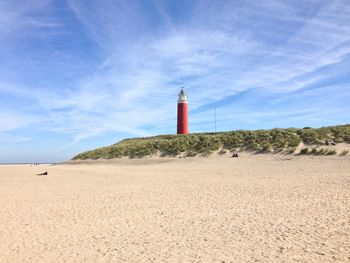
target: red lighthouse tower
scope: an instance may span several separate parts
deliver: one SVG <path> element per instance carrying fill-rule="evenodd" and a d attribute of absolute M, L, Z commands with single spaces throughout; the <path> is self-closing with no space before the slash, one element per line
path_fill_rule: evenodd
<path fill-rule="evenodd" d="M 181 90 L 178 96 L 177 116 L 177 134 L 187 134 L 189 133 L 188 122 L 188 104 L 186 94 L 183 87 L 181 87 Z"/>

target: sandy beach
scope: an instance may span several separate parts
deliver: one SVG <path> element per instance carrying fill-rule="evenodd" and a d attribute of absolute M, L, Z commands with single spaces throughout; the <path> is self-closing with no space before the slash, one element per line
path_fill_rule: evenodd
<path fill-rule="evenodd" d="M 259 155 L 244 154 L 238 158 L 223 157 L 137 160 L 121 160 L 110 162 L 97 162 L 48 166 L 32 166 L 26 165 L 0 166 L 0 262 L 241 262 L 350 262 L 350 159 L 346 157 Z M 42 171 L 48 171 L 48 176 L 35 176 Z"/>

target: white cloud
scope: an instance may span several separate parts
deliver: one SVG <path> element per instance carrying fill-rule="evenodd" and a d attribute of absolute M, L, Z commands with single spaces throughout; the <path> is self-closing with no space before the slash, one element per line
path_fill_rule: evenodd
<path fill-rule="evenodd" d="M 0 113 L 0 121 L 1 119 L 0 128 L 0 133 L 13 131 L 14 130 L 18 130 L 18 129 L 26 127 L 33 124 L 39 123 L 44 120 L 43 119 L 42 117 L 24 113 L 19 111 L 15 109 L 11 110 L 6 110 L 8 111 L 2 110 Z"/>
<path fill-rule="evenodd" d="M 27 29 L 31 27 L 55 27 L 59 25 L 55 22 L 43 20 L 36 17 L 31 12 L 42 10 L 50 4 L 53 0 L 24 0 L 22 1 L 0 1 L 0 34 L 10 34 L 18 30 L 23 29 Z"/>
<path fill-rule="evenodd" d="M 108 131 L 128 132 L 142 134 L 142 127 L 172 117 L 178 86 L 184 82 L 189 86 L 191 107 L 194 108 L 223 98 L 236 92 L 254 87 L 262 87 L 287 91 L 298 89 L 320 80 L 321 76 L 302 77 L 306 74 L 338 62 L 349 52 L 348 47 L 336 48 L 349 38 L 344 33 L 350 29 L 342 24 L 349 19 L 343 15 L 346 9 L 341 10 L 340 2 L 334 2 L 321 8 L 310 20 L 297 14 L 297 8 L 275 1 L 267 5 L 263 2 L 257 3 L 266 10 L 274 11 L 275 16 L 281 18 L 288 14 L 288 19 L 304 24 L 285 44 L 278 47 L 265 45 L 250 35 L 244 35 L 241 31 L 237 34 L 226 28 L 177 27 L 168 21 L 166 32 L 149 35 L 141 33 L 134 42 L 127 45 L 115 46 L 119 41 L 124 42 L 125 33 L 121 27 L 131 28 L 131 36 L 136 31 L 142 17 L 139 12 L 138 5 L 134 3 L 113 4 L 105 1 L 91 7 L 84 6 L 81 2 L 70 1 L 70 6 L 97 43 L 104 48 L 105 62 L 97 74 L 80 81 L 78 88 L 60 95 L 54 94 L 39 96 L 39 100 L 58 123 L 71 123 L 67 130 L 75 134 L 74 141 L 101 134 Z M 317 32 L 323 32 L 328 40 L 322 42 Z M 196 11 L 207 12 L 208 8 L 202 6 Z M 313 45 L 313 49 L 307 51 L 304 46 Z M 128 20 L 123 12 L 133 14 Z M 263 12 L 256 8 L 247 12 Z M 241 64 L 247 65 L 246 71 L 240 68 Z M 120 16 L 111 14 L 118 9 Z M 236 12 L 232 21 L 241 15 Z M 167 17 L 162 9 L 162 17 Z"/>
<path fill-rule="evenodd" d="M 27 136 L 23 136 L 10 134 L 6 133 L 0 132 L 0 143 L 12 143 L 10 144 L 17 143 L 26 142 L 32 140 L 32 138 Z"/>

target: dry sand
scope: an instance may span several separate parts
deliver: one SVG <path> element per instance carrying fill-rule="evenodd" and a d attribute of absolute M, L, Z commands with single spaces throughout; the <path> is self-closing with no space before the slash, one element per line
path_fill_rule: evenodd
<path fill-rule="evenodd" d="M 48 166 L 0 166 L 0 262 L 240 262 L 350 262 L 350 157 L 288 157 L 268 155 L 244 155 L 239 158 L 223 157 L 152 160 L 122 160 L 110 163 Z M 38 176 L 34 174 L 48 170 L 49 176 Z"/>

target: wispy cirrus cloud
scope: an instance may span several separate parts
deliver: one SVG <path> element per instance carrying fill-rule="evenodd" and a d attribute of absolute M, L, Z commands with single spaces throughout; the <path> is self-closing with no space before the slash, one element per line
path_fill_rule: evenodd
<path fill-rule="evenodd" d="M 7 36 L 13 34 L 13 32 L 20 31 L 27 29 L 40 28 L 50 28 L 60 26 L 61 24 L 57 22 L 51 21 L 48 17 L 38 16 L 37 13 L 46 9 L 52 2 L 52 0 L 25 0 L 20 2 L 12 1 L 4 1 L 0 2 L 0 34 L 6 34 Z"/>

